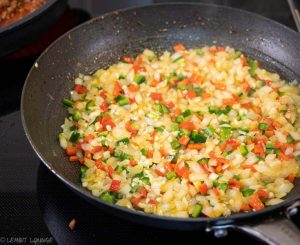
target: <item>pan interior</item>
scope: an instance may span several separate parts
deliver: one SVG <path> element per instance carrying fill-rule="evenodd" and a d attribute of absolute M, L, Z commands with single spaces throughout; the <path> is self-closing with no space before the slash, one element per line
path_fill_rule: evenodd
<path fill-rule="evenodd" d="M 67 33 L 47 49 L 41 56 L 33 67 L 24 86 L 22 98 L 22 117 L 25 130 L 28 137 L 36 152 L 46 165 L 66 183 L 87 196 L 95 199 L 88 191 L 81 187 L 79 179 L 79 166 L 69 163 L 67 158 L 57 142 L 57 136 L 60 131 L 60 126 L 67 115 L 66 109 L 62 107 L 61 102 L 63 98 L 67 98 L 74 85 L 74 80 L 79 73 L 90 74 L 100 68 L 105 68 L 116 62 L 126 54 L 135 55 L 147 48 L 151 49 L 159 53 L 165 50 L 170 50 L 173 45 L 180 42 L 185 44 L 189 48 L 201 47 L 205 45 L 214 45 L 231 46 L 255 59 L 259 60 L 262 66 L 272 71 L 278 72 L 282 77 L 288 80 L 300 80 L 300 38 L 298 34 L 274 22 L 250 13 L 229 8 L 200 4 L 161 4 L 111 13 L 92 20 Z M 288 197 L 287 201 L 293 200 L 300 194 L 299 179 L 297 185 Z M 244 214 L 237 214 L 230 217 L 247 216 Z"/>

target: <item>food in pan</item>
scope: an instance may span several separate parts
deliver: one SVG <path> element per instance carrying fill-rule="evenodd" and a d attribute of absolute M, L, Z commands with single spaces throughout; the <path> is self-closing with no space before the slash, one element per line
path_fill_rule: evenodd
<path fill-rule="evenodd" d="M 63 103 L 68 109 L 69 115 L 62 126 L 62 132 L 59 136 L 60 145 L 65 149 L 70 161 L 81 163 L 81 184 L 102 200 L 129 208 L 159 215 L 182 217 L 195 217 L 204 216 L 211 217 L 226 216 L 238 212 L 258 211 L 270 205 L 278 204 L 293 188 L 295 179 L 299 174 L 300 148 L 300 119 L 299 114 L 300 90 L 292 83 L 288 83 L 280 78 L 278 74 L 269 72 L 259 66 L 258 62 L 229 47 L 219 47 L 213 46 L 187 50 L 183 44 L 176 44 L 173 53 L 166 51 L 160 56 L 147 49 L 135 58 L 126 55 L 121 62 L 110 66 L 107 70 L 101 69 L 90 76 L 82 75 L 75 79 L 75 88 L 71 92 L 71 99 L 64 99 Z"/>
<path fill-rule="evenodd" d="M 47 0 L 0 0 L 0 27 L 3 27 L 8 25 L 16 21 L 21 19 L 25 16 L 33 12 L 47 2 Z"/>

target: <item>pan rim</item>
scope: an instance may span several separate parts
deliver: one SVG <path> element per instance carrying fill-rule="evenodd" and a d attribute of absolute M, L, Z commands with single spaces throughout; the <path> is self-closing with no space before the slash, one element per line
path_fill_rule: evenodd
<path fill-rule="evenodd" d="M 288 206 L 300 198 L 294 197 L 289 200 L 285 200 L 281 203 L 273 206 L 269 206 L 260 211 L 241 213 L 234 213 L 228 216 L 223 216 L 215 218 L 204 217 L 194 218 L 182 218 L 156 215 L 129 209 L 102 201 L 98 198 L 94 196 L 89 192 L 68 181 L 59 173 L 54 170 L 42 155 L 38 148 L 34 143 L 30 135 L 28 130 L 24 113 L 24 108 L 26 88 L 29 82 L 31 74 L 35 68 L 35 64 L 39 62 L 48 52 L 50 49 L 54 48 L 57 43 L 66 38 L 72 33 L 104 18 L 111 16 L 116 13 L 126 12 L 159 6 L 173 6 L 177 5 L 196 6 L 200 6 L 230 10 L 237 13 L 250 15 L 268 22 L 281 28 L 283 28 L 287 31 L 299 37 L 300 34 L 288 27 L 278 22 L 252 12 L 231 7 L 207 3 L 166 2 L 168 3 L 161 3 L 142 5 L 122 9 L 109 12 L 91 19 L 77 26 L 64 34 L 57 39 L 48 47 L 47 47 L 34 63 L 27 76 L 22 90 L 21 101 L 21 118 L 26 137 L 37 155 L 46 167 L 67 186 L 74 191 L 84 197 L 84 199 L 96 202 L 112 210 L 114 209 L 138 217 L 150 219 L 154 219 L 158 221 L 167 221 L 188 223 L 223 224 L 231 224 L 235 221 L 238 221 L 252 219 L 256 217 L 268 214 L 276 210 L 278 211 Z"/>

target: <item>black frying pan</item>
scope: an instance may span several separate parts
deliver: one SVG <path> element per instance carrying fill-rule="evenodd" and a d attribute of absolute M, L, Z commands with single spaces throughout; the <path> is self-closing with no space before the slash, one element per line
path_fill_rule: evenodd
<path fill-rule="evenodd" d="M 0 28 L 0 57 L 7 55 L 23 47 L 27 44 L 33 41 L 46 31 L 63 13 L 66 6 L 67 2 L 66 0 L 48 0 L 47 2 L 35 11 L 19 20 L 8 25 Z"/>
<path fill-rule="evenodd" d="M 216 218 L 207 218 L 203 217 L 194 219 L 163 217 L 130 210 L 103 202 L 93 196 L 81 186 L 79 179 L 79 167 L 69 163 L 67 158 L 56 140 L 67 112 L 61 105 L 62 99 L 69 96 L 69 91 L 74 87 L 73 80 L 80 73 L 91 73 L 100 67 L 108 67 L 126 54 L 134 55 L 146 48 L 153 49 L 158 52 L 167 49 L 171 49 L 172 45 L 181 42 L 188 47 L 200 47 L 204 45 L 229 45 L 260 61 L 263 67 L 277 72 L 287 80 L 300 79 L 300 35 L 284 26 L 254 14 L 226 7 L 202 4 L 158 4 L 144 7 L 124 10 L 107 14 L 81 25 L 63 36 L 48 48 L 36 62 L 29 74 L 23 89 L 21 110 L 23 123 L 26 134 L 35 151 L 49 169 L 70 188 L 82 197 L 97 206 L 123 218 L 157 227 L 186 230 L 199 229 L 213 230 L 216 236 L 225 236 L 227 228 L 235 228 L 252 234 L 270 243 L 277 244 L 300 244 L 300 233 L 295 226 L 284 214 L 290 215 L 296 211 L 295 206 L 299 205 L 300 193 L 300 183 L 298 179 L 296 186 L 283 203 L 270 207 L 258 212 L 242 213 L 234 214 L 228 217 Z M 270 217 L 275 220 L 270 223 Z"/>

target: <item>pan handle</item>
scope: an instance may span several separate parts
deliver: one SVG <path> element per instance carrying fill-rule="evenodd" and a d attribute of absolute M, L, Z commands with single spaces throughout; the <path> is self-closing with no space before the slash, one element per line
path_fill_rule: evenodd
<path fill-rule="evenodd" d="M 286 217 L 282 217 L 282 218 L 265 223 L 260 224 L 251 226 L 252 225 L 245 225 L 233 227 L 238 230 L 246 233 L 250 235 L 271 245 L 300 245 L 300 231 L 294 223 L 290 219 Z"/>
<path fill-rule="evenodd" d="M 272 219 L 264 222 L 252 225 L 248 225 L 234 226 L 233 228 L 240 231 L 248 234 L 271 245 L 300 245 L 300 231 L 296 225 L 291 221 L 290 216 L 291 216 L 297 213 L 298 209 L 297 209 L 300 205 L 300 201 L 297 201 L 287 209 L 285 215 L 281 216 L 282 217 Z"/>

